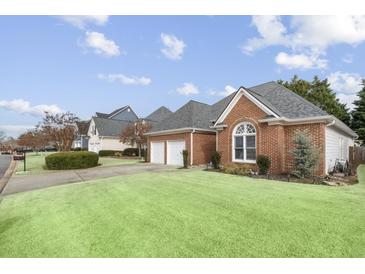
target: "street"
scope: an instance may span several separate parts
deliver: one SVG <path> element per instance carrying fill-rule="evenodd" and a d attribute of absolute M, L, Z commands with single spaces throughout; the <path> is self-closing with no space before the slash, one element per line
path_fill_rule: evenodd
<path fill-rule="evenodd" d="M 0 155 L 0 180 L 3 177 L 10 164 L 12 155 Z"/>

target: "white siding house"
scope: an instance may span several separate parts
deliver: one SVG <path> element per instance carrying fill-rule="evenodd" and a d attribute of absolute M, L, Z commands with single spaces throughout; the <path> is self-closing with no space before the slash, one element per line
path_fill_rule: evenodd
<path fill-rule="evenodd" d="M 124 128 L 125 128 L 132 123 L 138 119 L 137 115 L 133 111 L 130 106 L 126 106 L 111 112 L 113 113 L 107 114 L 97 112 L 96 116 L 91 119 L 87 135 L 89 136 L 88 151 L 98 152 L 101 150 L 119 150 L 121 151 L 132 146 L 120 142 L 120 136 Z"/>
<path fill-rule="evenodd" d="M 331 125 L 326 127 L 325 132 L 325 150 L 326 172 L 332 171 L 337 159 L 338 160 L 349 160 L 349 147 L 354 145 L 354 137 L 346 133 L 333 125 Z"/>

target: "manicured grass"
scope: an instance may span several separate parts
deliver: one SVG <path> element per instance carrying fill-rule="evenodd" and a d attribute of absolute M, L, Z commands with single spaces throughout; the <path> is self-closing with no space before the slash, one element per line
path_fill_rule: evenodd
<path fill-rule="evenodd" d="M 187 170 L 146 173 L 67 185 L 3 197 L 0 207 L 0 257 L 7 257 L 365 257 L 365 166 L 360 169 L 360 184 L 344 187 L 332 187 L 261 180 L 212 172 Z"/>
<path fill-rule="evenodd" d="M 24 172 L 24 166 L 23 161 L 18 161 L 16 169 L 16 175 L 29 175 L 46 173 L 51 172 L 57 172 L 57 170 L 47 170 L 44 168 L 45 164 L 45 157 L 50 154 L 55 152 L 41 152 L 37 153 L 26 153 L 26 172 Z M 120 159 L 108 157 L 99 157 L 99 162 L 100 166 L 116 166 L 120 165 L 137 163 L 140 160 L 128 159 Z"/>

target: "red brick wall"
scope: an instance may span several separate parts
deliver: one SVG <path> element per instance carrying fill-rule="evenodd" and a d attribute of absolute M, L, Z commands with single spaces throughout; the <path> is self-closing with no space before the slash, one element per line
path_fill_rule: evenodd
<path fill-rule="evenodd" d="M 260 123 L 257 121 L 264 118 L 268 115 L 243 95 L 225 119 L 224 122 L 228 127 L 223 130 L 218 132 L 218 149 L 222 154 L 222 162 L 223 164 L 232 162 L 232 133 L 235 126 L 242 122 L 251 122 L 256 128 L 256 141 L 257 155 L 261 154 L 269 156 L 272 162 L 270 170 L 271 174 L 276 174 L 285 173 L 291 170 L 291 158 L 290 154 L 293 144 L 292 140 L 294 135 L 295 130 L 299 129 L 303 130 L 308 129 L 314 144 L 320 151 L 320 164 L 315 174 L 323 176 L 325 167 L 324 152 L 325 154 L 325 137 L 324 124 L 313 124 L 293 126 L 273 125 L 270 126 L 266 123 Z M 251 165 L 256 169 L 257 165 Z"/>
<path fill-rule="evenodd" d="M 215 133 L 194 132 L 192 136 L 193 136 L 193 165 L 201 165 L 210 162 L 211 156 L 215 150 L 216 144 L 216 137 Z M 167 153 L 166 152 L 167 148 L 166 141 L 171 140 L 185 140 L 186 149 L 188 150 L 189 154 L 189 163 L 190 165 L 191 149 L 190 141 L 191 139 L 191 135 L 190 131 L 185 133 L 156 136 L 148 136 L 148 151 L 150 151 L 150 146 L 151 141 L 165 141 L 165 165 L 167 161 L 166 157 Z M 148 161 L 150 161 L 150 153 L 148 153 Z"/>
<path fill-rule="evenodd" d="M 292 159 L 291 152 L 294 147 L 293 139 L 295 132 L 300 131 L 305 131 L 309 132 L 311 140 L 314 145 L 319 151 L 320 155 L 319 164 L 315 172 L 316 175 L 321 176 L 325 175 L 325 124 L 321 123 L 312 124 L 289 126 L 285 127 L 285 146 L 286 158 L 285 160 L 287 164 L 285 171 L 290 172 L 292 169 Z"/>
<path fill-rule="evenodd" d="M 215 133 L 211 134 L 205 133 L 197 133 L 197 132 L 193 134 L 193 165 L 202 165 L 211 162 L 211 157 L 213 153 L 216 149 L 216 135 Z"/>

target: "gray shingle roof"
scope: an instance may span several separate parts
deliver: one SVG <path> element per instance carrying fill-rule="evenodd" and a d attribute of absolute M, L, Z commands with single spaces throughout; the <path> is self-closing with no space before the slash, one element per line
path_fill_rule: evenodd
<path fill-rule="evenodd" d="M 124 106 L 120 108 L 119 108 L 108 114 L 99 112 L 96 112 L 96 117 L 103 118 L 109 118 L 120 111 L 127 108 L 128 107 L 130 106 Z"/>
<path fill-rule="evenodd" d="M 211 116 L 211 106 L 206 104 L 191 100 L 186 104 L 163 120 L 159 123 L 154 126 L 152 130 L 153 132 L 157 131 L 173 129 L 191 127 L 209 129 L 210 123 L 209 121 Z"/>
<path fill-rule="evenodd" d="M 275 82 L 270 82 L 255 86 L 248 89 L 249 93 L 273 111 L 280 116 L 290 118 L 301 118 L 321 116 L 327 115 L 329 114 L 294 92 Z"/>
<path fill-rule="evenodd" d="M 263 104 L 281 117 L 292 118 L 302 118 L 328 115 L 327 113 L 295 93 L 294 92 L 275 82 L 270 82 L 259 85 L 249 88 L 250 89 L 245 88 L 248 92 Z M 212 105 L 209 105 L 194 101 L 190 101 L 175 112 L 170 115 L 165 119 L 153 126 L 151 132 L 182 128 L 194 128 L 209 129 L 212 124 L 212 121 L 216 121 L 234 97 L 238 91 L 235 92 Z"/>
<path fill-rule="evenodd" d="M 108 119 L 97 117 L 93 117 L 94 122 L 100 136 L 108 136 L 117 137 L 121 135 L 122 130 L 128 126 L 132 122 L 120 120 Z"/>
<path fill-rule="evenodd" d="M 160 122 L 165 119 L 171 114 L 172 114 L 172 111 L 171 111 L 167 108 L 164 106 L 162 106 L 150 114 L 144 119 L 154 122 Z"/>
<path fill-rule="evenodd" d="M 76 123 L 78 130 L 78 134 L 83 135 L 87 135 L 88 130 L 89 129 L 90 121 L 90 120 L 86 121 L 82 121 L 76 122 Z"/>

